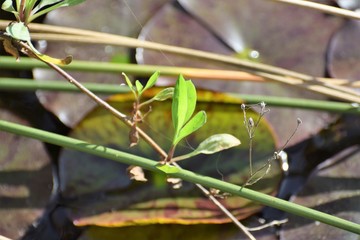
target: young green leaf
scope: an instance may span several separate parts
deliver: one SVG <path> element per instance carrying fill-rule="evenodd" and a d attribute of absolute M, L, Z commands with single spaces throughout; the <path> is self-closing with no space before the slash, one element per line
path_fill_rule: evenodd
<path fill-rule="evenodd" d="M 197 98 L 196 91 L 195 87 L 191 80 L 188 80 L 184 82 L 186 82 L 187 98 L 187 109 L 185 119 L 185 124 L 190 119 L 194 112 L 196 105 Z"/>
<path fill-rule="evenodd" d="M 156 168 L 165 173 L 168 174 L 176 173 L 180 171 L 181 170 L 177 167 L 167 164 L 160 164 L 160 163 L 156 165 Z"/>
<path fill-rule="evenodd" d="M 139 80 L 136 80 L 135 82 L 136 90 L 139 96 L 140 96 L 142 92 L 144 87 L 143 86 Z"/>
<path fill-rule="evenodd" d="M 199 154 L 211 154 L 227 149 L 237 146 L 241 144 L 240 140 L 233 136 L 234 135 L 226 134 L 216 134 L 209 137 L 199 144 L 199 145 L 193 152 L 180 156 L 173 158 L 172 161 L 178 161 L 186 159 L 195 156 Z"/>
<path fill-rule="evenodd" d="M 126 83 L 130 89 L 134 94 L 136 97 L 136 91 L 135 93 L 134 87 L 131 81 L 125 73 L 123 71 L 122 75 L 124 76 Z"/>
<path fill-rule="evenodd" d="M 173 142 L 173 145 L 177 145 L 178 142 L 182 139 L 189 135 L 201 127 L 206 123 L 206 115 L 205 111 L 200 111 L 192 118 L 191 118 L 179 132 L 179 133 L 175 138 Z"/>
<path fill-rule="evenodd" d="M 53 5 L 46 4 L 47 8 L 37 9 L 38 12 L 37 12 L 30 17 L 28 21 L 29 22 L 33 21 L 35 19 L 40 16 L 45 14 L 51 11 L 62 7 L 73 6 L 81 3 L 87 0 L 67 0 L 57 1 L 57 4 L 55 1 L 49 0 L 50 1 L 44 0 L 47 2 L 55 2 L 55 4 Z"/>
<path fill-rule="evenodd" d="M 17 11 L 14 9 L 13 5 L 13 1 L 11 0 L 5 0 L 3 3 L 1 9 L 2 7 L 2 10 L 12 13 L 16 15 L 18 15 Z"/>
<path fill-rule="evenodd" d="M 187 85 L 182 75 L 180 75 L 177 81 L 175 86 L 172 104 L 172 119 L 175 131 L 175 138 L 176 138 L 180 131 L 180 130 L 185 123 L 185 119 L 187 111 Z"/>
<path fill-rule="evenodd" d="M 11 24 L 6 28 L 7 35 L 8 34 L 15 39 L 23 41 L 29 42 L 31 38 L 30 39 L 30 34 L 28 29 L 24 24 L 23 22 L 15 22 Z"/>
<path fill-rule="evenodd" d="M 172 97 L 174 92 L 174 88 L 172 87 L 170 87 L 162 90 L 158 93 L 152 98 L 146 101 L 139 104 L 139 108 L 143 107 L 145 105 L 152 103 L 154 101 L 164 101 Z"/>
<path fill-rule="evenodd" d="M 174 92 L 174 88 L 172 87 L 168 87 L 170 88 L 166 88 L 162 90 L 158 93 L 152 98 L 154 102 L 155 101 L 164 101 L 168 99 L 173 97 Z"/>
<path fill-rule="evenodd" d="M 140 95 L 146 90 L 152 87 L 156 82 L 159 76 L 159 72 L 157 71 L 158 72 L 153 73 L 147 82 L 145 86 L 141 92 L 139 92 L 139 96 Z"/>
<path fill-rule="evenodd" d="M 41 0 L 39 4 L 38 2 L 38 5 L 33 9 L 33 13 L 35 13 L 41 9 L 47 6 L 57 3 L 61 2 L 63 0 L 42 0 L 42 2 Z"/>

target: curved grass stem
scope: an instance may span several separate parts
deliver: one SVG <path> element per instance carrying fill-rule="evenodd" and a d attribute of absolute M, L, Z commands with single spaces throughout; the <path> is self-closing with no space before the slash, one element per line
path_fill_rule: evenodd
<path fill-rule="evenodd" d="M 169 176 L 182 179 L 186 181 L 202 185 L 206 187 L 218 189 L 223 192 L 225 192 L 257 202 L 261 204 L 276 208 L 286 212 L 324 223 L 353 233 L 360 234 L 360 224 L 353 222 L 325 213 L 293 203 L 271 196 L 243 187 L 216 179 L 211 177 L 205 176 L 180 168 L 177 172 L 168 174 Z M 163 173 L 158 167 L 159 162 L 102 146 L 92 144 L 76 139 L 49 132 L 2 120 L 0 120 L 0 130 L 19 135 L 34 138 L 49 143 L 58 145 L 63 147 L 91 154 L 126 164 L 131 165 L 136 165 L 148 170 L 156 172 Z"/>

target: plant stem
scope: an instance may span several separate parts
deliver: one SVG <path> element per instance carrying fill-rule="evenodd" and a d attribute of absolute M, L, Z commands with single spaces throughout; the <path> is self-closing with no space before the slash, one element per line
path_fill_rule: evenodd
<path fill-rule="evenodd" d="M 119 119 L 129 127 L 133 127 L 133 123 L 126 115 L 121 113 L 114 108 L 109 104 L 100 98 L 92 92 L 85 87 L 70 75 L 59 67 L 53 63 L 45 62 L 48 65 L 61 75 L 80 90 L 92 99 L 98 104 L 103 107 L 116 117 Z M 159 147 L 155 141 L 146 134 L 143 130 L 136 126 L 136 130 L 143 139 L 159 153 L 163 156 L 166 156 L 166 153 Z"/>
<path fill-rule="evenodd" d="M 358 234 L 360 234 L 360 225 L 356 223 L 309 208 L 274 197 L 249 189 L 206 176 L 201 175 L 184 169 L 179 168 L 178 172 L 174 173 L 168 173 L 169 176 L 183 179 L 183 180 L 202 185 L 206 187 L 218 189 L 223 192 L 226 192 L 238 196 L 272 207 L 300 216 L 311 219 Z M 91 154 L 130 165 L 136 165 L 148 170 L 161 173 L 164 173 L 157 168 L 159 162 L 145 158 L 102 146 L 92 144 L 76 139 L 52 133 L 18 124 L 0 120 L 0 130 L 19 135 L 30 137 L 35 139 L 67 148 Z"/>
<path fill-rule="evenodd" d="M 138 76 L 150 77 L 156 71 L 160 71 L 162 76 L 168 76 L 177 77 L 181 74 L 186 78 L 192 78 L 223 81 L 246 81 L 263 82 L 267 80 L 263 78 L 243 71 L 226 70 L 195 68 L 179 67 L 155 65 L 145 65 L 122 63 L 115 63 L 92 61 L 87 61 L 73 60 L 70 65 L 63 66 L 63 70 L 74 71 L 96 72 L 117 73 L 125 72 L 129 74 L 135 74 Z M 44 68 L 48 68 L 48 66 L 42 62 L 26 57 L 22 57 L 20 62 L 15 62 L 13 57 L 0 56 L 0 68 L 5 69 L 23 69 Z M 319 81 L 325 84 L 329 83 L 335 85 L 359 88 L 360 86 L 360 81 L 350 81 L 346 79 L 324 78 L 318 78 Z"/>
<path fill-rule="evenodd" d="M 116 117 L 119 119 L 129 127 L 132 128 L 134 127 L 133 122 L 125 115 L 121 113 L 100 98 L 85 87 L 70 75 L 62 69 L 56 65 L 52 63 L 48 62 L 44 62 L 46 64 L 57 72 L 71 83 L 101 106 L 103 107 Z M 139 135 L 144 140 L 157 152 L 165 159 L 169 158 L 164 150 L 149 136 L 141 129 L 135 125 L 136 130 Z M 215 198 L 209 198 L 217 205 L 223 205 Z M 29 50 L 28 46 L 25 44 L 21 44 L 25 49 Z M 236 221 L 236 225 L 242 225 L 237 219 L 233 217 Z M 246 235 L 250 234 L 252 236 L 249 232 L 245 232 Z M 226 212 L 230 215 L 232 213 Z M 42 61 L 41 59 L 38 60 Z M 225 207 L 221 208 L 224 209 Z"/>
<path fill-rule="evenodd" d="M 292 98 L 272 96 L 237 94 L 227 94 L 240 100 L 228 103 L 238 104 L 241 99 L 247 104 L 255 104 L 264 101 L 268 105 L 274 107 L 280 107 L 295 108 L 313 110 L 318 110 L 341 113 L 360 114 L 360 105 L 355 104 L 331 101 L 316 100 L 297 98 Z M 15 78 L 0 78 L 0 89 L 16 91 L 30 91 L 41 90 L 56 91 L 79 92 L 78 88 L 65 82 L 56 81 L 52 80 L 36 81 L 32 79 L 27 80 Z M 131 91 L 127 87 L 115 84 L 93 83 L 83 83 L 84 87 L 97 94 L 110 94 L 127 93 Z"/>
<path fill-rule="evenodd" d="M 32 34 L 32 40 L 41 39 L 51 41 L 66 41 L 87 43 L 94 44 L 107 44 L 137 48 L 143 48 L 177 54 L 192 57 L 234 65 L 242 68 L 252 74 L 268 79 L 272 81 L 295 86 L 307 90 L 343 100 L 360 103 L 360 95 L 348 88 L 340 87 L 330 83 L 323 84 L 320 78 L 277 67 L 259 63 L 252 62 L 224 55 L 197 50 L 168 45 L 121 36 L 85 30 L 62 27 L 41 25 L 33 23 L 29 29 L 42 32 L 52 32 L 50 33 L 41 33 L 40 35 Z M 0 20 L 0 27 L 4 23 Z"/>
<path fill-rule="evenodd" d="M 316 10 L 330 14 L 336 15 L 342 17 L 354 19 L 356 20 L 360 20 L 360 15 L 356 12 L 349 10 L 331 6 L 314 2 L 310 1 L 298 0 L 272 0 L 276 2 L 289 4 L 298 6 L 311 9 Z"/>

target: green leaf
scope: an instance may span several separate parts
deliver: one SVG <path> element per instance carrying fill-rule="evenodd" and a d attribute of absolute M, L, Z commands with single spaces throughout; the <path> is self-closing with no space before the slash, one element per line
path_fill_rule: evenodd
<path fill-rule="evenodd" d="M 176 137 L 173 143 L 175 145 L 182 139 L 186 137 L 201 127 L 206 123 L 206 115 L 205 111 L 199 111 L 194 117 L 190 119 L 180 131 L 179 133 Z"/>
<path fill-rule="evenodd" d="M 135 82 L 136 90 L 139 96 L 140 96 L 144 87 L 143 86 L 139 80 L 136 80 Z"/>
<path fill-rule="evenodd" d="M 136 97 L 136 91 L 135 93 L 134 87 L 131 81 L 125 73 L 123 71 L 122 75 L 124 76 L 126 83 L 130 89 L 134 94 Z"/>
<path fill-rule="evenodd" d="M 141 107 L 145 105 L 149 104 L 155 101 L 164 101 L 172 97 L 174 93 L 174 88 L 172 87 L 170 87 L 162 90 L 158 93 L 152 98 L 142 103 L 138 106 Z"/>
<path fill-rule="evenodd" d="M 173 158 L 172 161 L 178 161 L 189 158 L 195 156 L 199 154 L 211 154 L 227 149 L 237 146 L 241 144 L 240 140 L 233 136 L 234 135 L 226 134 L 216 134 L 209 137 L 199 144 L 199 145 L 193 152 L 180 156 Z"/>
<path fill-rule="evenodd" d="M 179 134 L 180 130 L 185 123 L 185 119 L 187 111 L 187 88 L 185 80 L 182 75 L 180 75 L 177 81 L 175 86 L 172 104 L 172 118 L 173 124 L 175 131 L 175 135 L 174 139 Z"/>
<path fill-rule="evenodd" d="M 164 101 L 168 99 L 173 97 L 174 92 L 174 88 L 172 87 L 170 87 L 162 90 L 158 93 L 152 98 L 152 101 Z"/>
<path fill-rule="evenodd" d="M 179 172 L 180 170 L 179 168 L 168 164 L 160 164 L 160 163 L 156 165 L 156 168 L 167 174 L 171 174 Z"/>
<path fill-rule="evenodd" d="M 42 9 L 37 9 L 38 12 L 34 14 L 30 17 L 28 22 L 30 22 L 37 18 L 38 17 L 47 13 L 51 11 L 62 7 L 73 6 L 81 3 L 87 0 L 70 0 L 56 1 L 59 3 L 57 3 L 54 1 L 50 0 L 45 2 L 55 2 L 55 4 L 47 8 L 40 10 Z M 49 6 L 49 4 L 46 4 L 46 6 Z"/>
<path fill-rule="evenodd" d="M 151 76 L 147 82 L 143 90 L 139 93 L 140 95 L 146 90 L 152 87 L 156 82 L 158 78 L 160 73 L 157 70 L 155 73 L 151 75 Z"/>
<path fill-rule="evenodd" d="M 16 10 L 14 9 L 13 5 L 13 1 L 11 0 L 7 0 L 5 1 L 4 1 L 1 8 L 2 8 L 2 10 L 13 13 L 14 14 L 18 14 Z"/>
<path fill-rule="evenodd" d="M 196 105 L 197 98 L 196 94 L 196 90 L 194 85 L 191 80 L 187 80 L 186 82 L 187 96 L 187 109 L 185 118 L 185 122 L 186 122 L 190 119 L 194 112 Z"/>
<path fill-rule="evenodd" d="M 6 26 L 6 31 L 9 35 L 15 39 L 28 42 L 31 40 L 29 31 L 27 27 L 25 26 L 23 22 L 13 22 L 15 23 L 11 23 L 7 28 Z"/>
<path fill-rule="evenodd" d="M 43 0 L 33 9 L 33 13 L 34 13 L 47 6 L 57 3 L 61 2 L 61 0 Z"/>

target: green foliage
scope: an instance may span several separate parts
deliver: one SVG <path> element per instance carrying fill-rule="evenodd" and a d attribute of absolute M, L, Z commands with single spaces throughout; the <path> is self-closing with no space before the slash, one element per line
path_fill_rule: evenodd
<path fill-rule="evenodd" d="M 15 2 L 12 0 L 5 0 L 1 6 L 2 10 L 13 13 L 17 20 L 17 22 L 10 23 L 6 30 L 6 36 L 4 33 L 1 37 L 5 41 L 7 46 L 5 50 L 16 57 L 18 60 L 18 49 L 22 48 L 20 41 L 27 43 L 27 50 L 32 53 L 30 56 L 35 57 L 45 62 L 61 65 L 67 65 L 72 61 L 72 57 L 68 56 L 63 59 L 56 59 L 40 53 L 32 44 L 30 34 L 27 25 L 32 21 L 38 17 L 51 11 L 61 7 L 68 6 L 72 6 L 83 2 L 86 0 L 44 0 L 40 1 L 34 0 L 16 0 Z M 11 37 L 19 42 L 13 44 L 8 38 Z M 14 2 L 16 7 L 14 9 Z"/>
<path fill-rule="evenodd" d="M 29 31 L 28 29 L 23 22 L 15 22 L 6 27 L 6 32 L 15 39 L 27 42 L 31 40 Z"/>
<path fill-rule="evenodd" d="M 135 86 L 133 85 L 131 81 L 125 73 L 122 73 L 123 77 L 124 76 L 126 83 L 130 89 L 133 93 L 136 100 L 139 101 L 142 94 L 148 89 L 154 86 L 156 82 L 158 79 L 160 73 L 157 70 L 156 72 L 152 74 L 144 87 L 139 80 L 136 80 L 135 82 Z M 168 98 L 171 93 L 171 91 L 169 91 L 162 93 L 160 92 L 158 97 L 155 96 L 153 100 L 154 101 L 162 101 Z M 165 95 L 167 97 L 164 99 Z"/>
<path fill-rule="evenodd" d="M 13 13 L 18 21 L 26 24 L 26 25 L 42 15 L 43 15 L 53 10 L 63 7 L 76 5 L 81 3 L 86 0 L 42 0 L 37 3 L 37 0 L 30 0 L 24 1 L 23 7 L 20 0 L 15 0 L 16 8 L 15 10 L 14 6 L 14 0 L 6 0 L 2 5 L 2 9 L 8 12 Z"/>
<path fill-rule="evenodd" d="M 185 80 L 182 75 L 180 75 L 175 86 L 173 99 L 172 106 L 172 119 L 175 132 L 173 140 L 173 146 L 177 145 L 179 141 L 192 133 L 201 127 L 206 123 L 206 113 L 203 111 L 198 112 L 193 118 L 191 118 L 195 110 L 197 97 L 196 96 L 196 90 L 194 84 L 189 80 Z"/>
<path fill-rule="evenodd" d="M 158 169 L 166 174 L 171 174 L 178 173 L 180 170 L 180 168 L 167 164 L 157 164 L 156 167 Z"/>
<path fill-rule="evenodd" d="M 209 137 L 199 144 L 199 146 L 192 152 L 185 155 L 179 156 L 172 159 L 174 161 L 178 161 L 192 157 L 201 154 L 213 154 L 217 152 L 237 146 L 241 144 L 240 140 L 233 136 L 234 135 L 226 134 L 216 134 Z"/>

